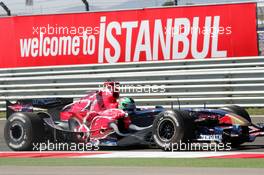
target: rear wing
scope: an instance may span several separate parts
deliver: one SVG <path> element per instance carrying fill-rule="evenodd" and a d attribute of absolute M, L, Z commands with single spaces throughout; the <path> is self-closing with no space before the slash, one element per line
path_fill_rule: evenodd
<path fill-rule="evenodd" d="M 38 99 L 24 99 L 18 100 L 14 103 L 11 102 L 7 100 L 6 103 L 6 118 L 7 118 L 16 112 L 34 112 L 34 108 L 44 109 L 46 109 L 52 116 L 56 117 L 58 116 L 61 109 L 65 106 L 71 103 L 73 103 L 73 98 L 42 98 Z"/>

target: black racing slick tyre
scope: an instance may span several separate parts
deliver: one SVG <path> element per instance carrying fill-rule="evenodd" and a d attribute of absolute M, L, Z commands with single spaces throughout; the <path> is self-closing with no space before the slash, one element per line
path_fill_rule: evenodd
<path fill-rule="evenodd" d="M 42 142 L 44 138 L 44 125 L 42 120 L 37 114 L 31 113 L 15 113 L 10 116 L 6 122 L 4 130 L 4 136 L 6 143 L 10 149 L 11 149 L 15 151 L 31 151 L 35 143 L 36 144 Z"/>
<path fill-rule="evenodd" d="M 221 109 L 226 111 L 231 112 L 238 115 L 242 117 L 251 123 L 252 121 L 247 111 L 242 107 L 235 105 L 229 105 L 231 106 L 226 106 L 219 109 Z"/>
<path fill-rule="evenodd" d="M 232 113 L 236 114 L 245 119 L 249 122 L 251 123 L 252 121 L 247 111 L 242 107 L 235 105 L 232 105 L 228 106 L 220 108 L 222 110 L 224 110 L 228 112 L 232 112 Z M 248 126 L 243 126 L 242 129 L 242 136 L 237 138 L 230 138 L 226 141 L 230 143 L 231 143 L 232 148 L 236 148 L 240 146 L 241 144 L 245 143 L 249 136 L 249 130 Z"/>
<path fill-rule="evenodd" d="M 185 142 L 189 141 L 192 137 L 193 132 L 194 128 L 194 122 L 191 118 L 187 112 L 186 113 L 182 111 L 166 111 L 159 114 L 154 121 L 153 126 L 153 139 L 156 145 L 166 151 L 173 149 L 175 144 L 179 144 L 181 142 Z"/>

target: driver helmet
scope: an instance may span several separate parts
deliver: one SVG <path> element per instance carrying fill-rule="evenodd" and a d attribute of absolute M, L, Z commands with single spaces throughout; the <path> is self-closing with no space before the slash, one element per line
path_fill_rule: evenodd
<path fill-rule="evenodd" d="M 119 109 L 121 109 L 125 111 L 134 111 L 136 109 L 136 105 L 134 100 L 132 98 L 128 97 L 123 97 L 125 98 L 121 98 L 119 101 Z"/>

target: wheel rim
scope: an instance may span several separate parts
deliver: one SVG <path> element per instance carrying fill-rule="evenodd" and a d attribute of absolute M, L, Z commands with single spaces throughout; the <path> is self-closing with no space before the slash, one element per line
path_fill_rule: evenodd
<path fill-rule="evenodd" d="M 23 135 L 23 129 L 21 125 L 17 124 L 16 124 L 12 126 L 11 125 L 10 131 L 10 135 L 13 140 L 17 141 L 21 139 Z"/>
<path fill-rule="evenodd" d="M 158 126 L 158 136 L 162 141 L 166 142 L 171 140 L 175 134 L 176 131 L 174 122 L 172 120 L 168 119 L 161 121 Z"/>

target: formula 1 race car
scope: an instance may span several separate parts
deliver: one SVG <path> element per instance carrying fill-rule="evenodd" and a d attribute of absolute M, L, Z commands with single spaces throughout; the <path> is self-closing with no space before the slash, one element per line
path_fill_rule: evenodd
<path fill-rule="evenodd" d="M 119 99 L 119 93 L 116 89 L 116 82 L 105 82 L 105 88 L 91 93 L 73 103 L 73 99 L 54 98 L 26 100 L 19 100 L 15 103 L 7 102 L 7 120 L 4 131 L 4 135 L 6 143 L 11 149 L 16 151 L 31 150 L 36 143 L 41 143 L 49 141 L 55 143 L 92 143 L 101 146 L 116 146 L 120 147 L 142 145 L 152 145 L 165 149 L 170 148 L 170 145 L 181 142 L 200 143 L 229 143 L 234 147 L 238 146 L 245 142 L 253 142 L 257 136 L 264 136 L 264 127 L 255 125 L 251 121 L 250 117 L 246 110 L 238 106 L 229 106 L 217 109 L 212 109 L 200 108 L 194 109 L 190 108 L 186 109 L 166 109 L 160 106 L 149 109 L 143 109 L 137 108 L 132 98 L 125 98 Z M 35 109 L 44 109 L 44 111 L 32 112 Z"/>

